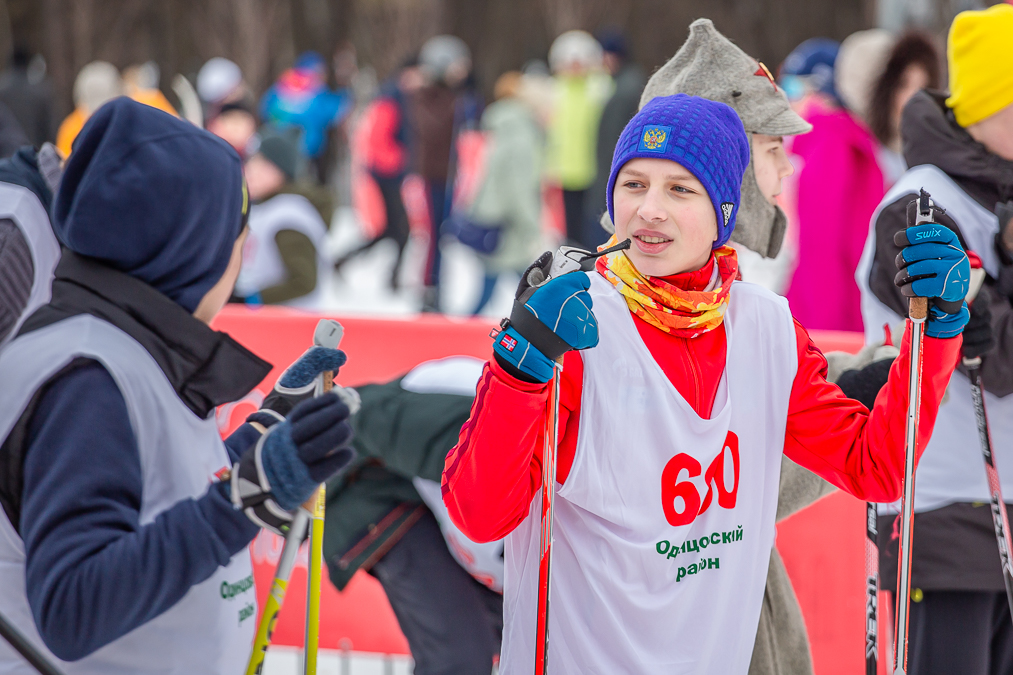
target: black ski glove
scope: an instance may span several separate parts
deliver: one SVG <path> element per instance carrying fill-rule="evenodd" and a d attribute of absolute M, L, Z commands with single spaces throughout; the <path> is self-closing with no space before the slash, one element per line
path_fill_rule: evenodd
<path fill-rule="evenodd" d="M 963 357 L 971 359 L 983 356 L 994 348 L 996 344 L 991 325 L 992 317 L 990 309 L 990 291 L 986 286 L 982 286 L 975 299 L 970 305 L 970 318 L 964 330 L 962 350 Z"/>
<path fill-rule="evenodd" d="M 847 397 L 859 401 L 869 410 L 873 408 L 879 392 L 886 383 L 894 358 L 890 357 L 875 361 L 860 369 L 847 370 L 837 379 L 837 384 Z"/>

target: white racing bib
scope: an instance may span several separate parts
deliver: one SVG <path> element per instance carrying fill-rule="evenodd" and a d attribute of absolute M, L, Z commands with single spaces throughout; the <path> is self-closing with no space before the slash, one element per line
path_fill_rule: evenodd
<path fill-rule="evenodd" d="M 621 673 L 746 674 L 754 644 L 772 544 L 788 404 L 797 365 L 796 335 L 786 300 L 752 284 L 734 283 L 726 316 L 727 359 L 711 419 L 701 419 L 672 384 L 641 339 L 624 299 L 608 282 L 592 272 L 590 289 L 600 330 L 600 345 L 583 353 L 584 371 L 579 432 L 574 463 L 556 497 L 550 609 L 549 670 L 556 674 Z M 507 538 L 502 674 L 529 674 L 534 661 L 541 497 L 534 498 L 528 518 Z"/>
<path fill-rule="evenodd" d="M 77 356 L 99 360 L 113 378 L 124 397 L 140 455 L 143 484 L 139 523 L 148 524 L 179 501 L 204 495 L 216 471 L 231 464 L 213 418 L 199 419 L 179 399 L 160 368 L 144 348 L 124 332 L 95 317 L 81 314 L 14 339 L 0 355 L 0 439 L 5 439 L 37 388 Z M 25 553 L 23 543 L 4 513 L 0 512 L 0 611 L 38 648 L 69 675 L 190 675 L 198 673 L 242 674 L 250 652 L 256 621 L 256 602 L 249 549 L 244 549 L 206 580 L 194 586 L 170 609 L 77 662 L 69 663 L 56 659 L 42 643 L 28 604 L 25 587 Z M 0 639 L 0 674 L 32 675 L 35 671 Z"/>
<path fill-rule="evenodd" d="M 251 207 L 249 217 L 249 231 L 243 250 L 243 262 L 236 286 L 236 292 L 241 295 L 251 295 L 283 282 L 287 273 L 275 240 L 279 231 L 287 229 L 300 232 L 308 237 L 317 251 L 317 286 L 308 295 L 288 301 L 286 305 L 307 309 L 318 309 L 325 289 L 332 276 L 332 263 L 324 254 L 327 226 L 310 202 L 304 196 L 293 194 L 280 194 L 264 202 Z"/>

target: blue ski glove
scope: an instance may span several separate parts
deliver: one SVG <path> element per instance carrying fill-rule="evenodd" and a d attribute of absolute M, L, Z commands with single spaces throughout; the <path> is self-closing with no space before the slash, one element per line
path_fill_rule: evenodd
<path fill-rule="evenodd" d="M 970 316 L 964 299 L 969 289 L 970 281 L 970 262 L 956 234 L 945 226 L 935 223 L 922 223 L 897 232 L 894 238 L 895 244 L 902 247 L 895 261 L 899 270 L 894 280 L 906 297 L 925 297 L 931 300 L 929 314 L 926 324 L 926 335 L 939 338 L 954 337 L 962 332 Z"/>
<path fill-rule="evenodd" d="M 310 348 L 281 374 L 271 393 L 267 396 L 261 407 L 262 410 L 272 411 L 281 417 L 287 416 L 297 404 L 313 397 L 317 376 L 326 371 L 331 371 L 336 375 L 348 358 L 342 350 L 315 346 Z"/>
<path fill-rule="evenodd" d="M 499 358 L 539 382 L 548 382 L 553 374 L 553 361 L 568 350 L 593 348 L 598 342 L 598 326 L 592 310 L 592 299 L 587 292 L 591 281 L 585 272 L 572 272 L 547 281 L 543 281 L 552 261 L 552 254 L 547 252 L 526 271 L 521 280 L 510 320 L 504 323 L 504 330 L 497 335 L 493 350 Z"/>
<path fill-rule="evenodd" d="M 970 317 L 968 306 L 964 303 L 956 314 L 947 314 L 935 306 L 930 307 L 928 316 L 925 326 L 925 335 L 935 338 L 952 338 L 961 334 Z"/>
<path fill-rule="evenodd" d="M 942 225 L 934 223 L 924 223 L 899 231 L 894 238 L 896 245 L 903 247 L 895 260 L 899 270 L 894 280 L 906 297 L 923 297 L 937 299 L 936 303 L 949 313 L 957 313 L 970 287 L 970 262 L 955 233 Z"/>
<path fill-rule="evenodd" d="M 336 474 L 353 460 L 356 452 L 348 447 L 353 431 L 348 421 L 349 407 L 333 392 L 298 403 L 285 421 L 271 427 L 255 446 L 246 451 L 232 472 L 230 490 L 233 503 L 259 525 L 283 534 L 291 518 L 290 513 L 307 500 L 318 486 Z"/>

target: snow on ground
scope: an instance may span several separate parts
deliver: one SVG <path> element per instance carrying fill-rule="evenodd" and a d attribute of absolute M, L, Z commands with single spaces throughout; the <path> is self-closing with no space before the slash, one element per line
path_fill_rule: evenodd
<path fill-rule="evenodd" d="M 325 290 L 322 311 L 339 315 L 367 315 L 404 316 L 418 313 L 421 303 L 421 283 L 425 254 L 425 242 L 413 237 L 405 251 L 406 261 L 402 268 L 400 290 L 392 292 L 389 281 L 396 254 L 396 245 L 390 240 L 381 242 L 365 253 L 344 265 L 340 273 L 334 273 Z M 480 260 L 472 250 L 446 238 L 443 242 L 442 299 L 445 314 L 457 316 L 470 315 L 481 291 L 483 272 Z M 319 649 L 318 672 L 322 675 L 411 675 L 413 668 L 412 660 L 406 656 Z M 326 245 L 327 256 L 334 259 L 364 243 L 365 239 L 353 211 L 338 209 Z M 303 672 L 302 649 L 272 645 L 266 656 L 264 675 L 298 675 Z M 519 275 L 503 275 L 482 316 L 498 319 L 509 314 Z"/>
<path fill-rule="evenodd" d="M 400 277 L 402 287 L 396 292 L 391 290 L 389 282 L 396 255 L 396 246 L 392 240 L 385 240 L 344 265 L 340 273 L 335 272 L 325 290 L 322 310 L 336 315 L 409 315 L 417 313 L 421 306 L 422 278 L 425 255 L 425 242 L 413 236 L 405 251 L 405 260 Z M 481 289 L 483 274 L 481 262 L 473 251 L 451 239 L 444 238 L 442 245 L 443 258 L 441 298 L 445 314 L 459 316 L 469 315 L 477 302 Z M 366 240 L 354 214 L 350 209 L 338 209 L 326 245 L 327 253 L 333 260 L 362 244 Z M 482 314 L 496 320 L 509 314 L 519 275 L 502 275 L 492 298 Z"/>
<path fill-rule="evenodd" d="M 318 655 L 318 667 L 317 672 L 321 675 L 409 675 L 414 671 L 411 658 L 399 655 L 385 655 L 325 649 L 320 649 Z M 263 671 L 264 675 L 300 675 L 304 672 L 303 665 L 303 649 L 293 647 L 271 646 L 267 653 Z"/>

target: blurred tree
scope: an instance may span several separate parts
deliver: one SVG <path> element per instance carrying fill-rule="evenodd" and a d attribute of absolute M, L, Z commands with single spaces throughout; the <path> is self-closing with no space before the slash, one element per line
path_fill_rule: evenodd
<path fill-rule="evenodd" d="M 9 16 L 9 39 L 0 25 L 0 51 L 15 42 L 45 55 L 63 113 L 70 111 L 73 80 L 81 66 L 100 57 L 120 67 L 153 59 L 160 65 L 164 91 L 176 73 L 193 75 L 210 56 L 226 56 L 238 62 L 254 90 L 261 93 L 301 50 L 315 49 L 329 59 L 340 45 L 352 44 L 361 63 L 371 65 L 382 79 L 429 37 L 445 31 L 459 35 L 472 47 L 478 83 L 487 91 L 501 72 L 520 67 L 531 58 L 545 58 L 553 37 L 566 30 L 579 27 L 593 32 L 606 26 L 623 28 L 629 37 L 633 57 L 650 71 L 664 63 L 685 39 L 690 21 L 701 16 L 711 17 L 722 32 L 774 69 L 792 48 L 807 37 L 822 36 L 842 39 L 850 33 L 876 24 L 878 0 L 212 0 L 0 0 L 0 24 Z M 918 0 L 933 7 L 934 24 L 928 27 L 943 36 L 952 14 L 971 0 Z"/>

